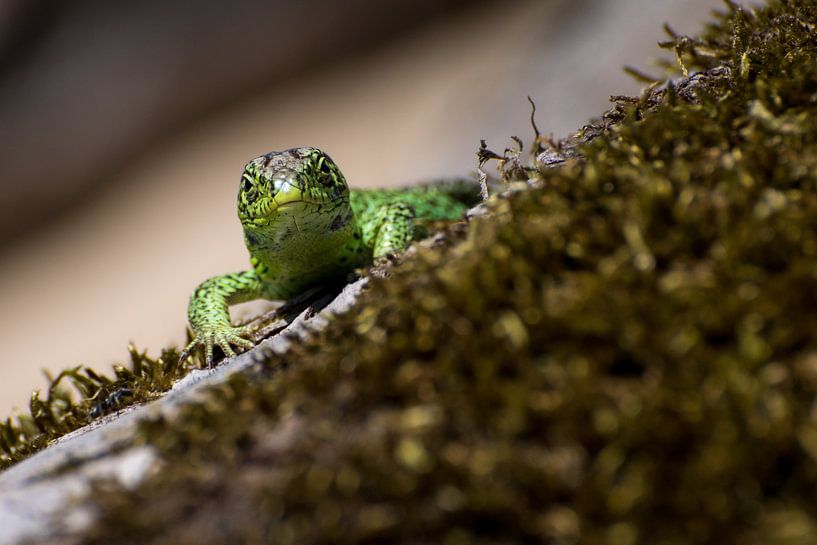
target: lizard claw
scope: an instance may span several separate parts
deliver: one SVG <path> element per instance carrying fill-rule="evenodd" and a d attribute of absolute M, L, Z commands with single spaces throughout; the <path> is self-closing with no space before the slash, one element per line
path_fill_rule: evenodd
<path fill-rule="evenodd" d="M 236 327 L 228 326 L 226 327 L 214 327 L 206 331 L 200 332 L 196 336 L 183 350 L 180 357 L 180 363 L 185 361 L 192 353 L 199 346 L 203 347 L 208 368 L 214 368 L 214 347 L 218 346 L 228 359 L 237 356 L 231 345 L 234 345 L 245 350 L 253 348 L 255 344 L 250 340 L 243 337 L 253 332 L 252 327 L 248 326 Z"/>

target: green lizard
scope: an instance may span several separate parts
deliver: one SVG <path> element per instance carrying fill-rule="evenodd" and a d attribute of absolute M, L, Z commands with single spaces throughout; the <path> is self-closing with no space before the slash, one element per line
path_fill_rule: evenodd
<path fill-rule="evenodd" d="M 248 338 L 253 330 L 248 326 L 232 327 L 228 305 L 256 299 L 288 300 L 315 286 L 345 278 L 355 269 L 404 251 L 415 237 L 422 232 L 422 222 L 460 219 L 468 206 L 480 201 L 476 183 L 454 182 L 388 190 L 350 190 L 340 169 L 326 154 L 316 148 L 304 147 L 262 155 L 246 164 L 240 182 L 238 196 L 238 215 L 243 227 L 245 243 L 250 253 L 251 269 L 210 278 L 199 285 L 190 297 L 188 316 L 194 339 L 183 351 L 182 360 L 196 347 L 203 346 L 209 367 L 213 364 L 214 347 L 218 346 L 228 358 L 235 355 L 232 345 L 246 350 L 254 345 Z"/>

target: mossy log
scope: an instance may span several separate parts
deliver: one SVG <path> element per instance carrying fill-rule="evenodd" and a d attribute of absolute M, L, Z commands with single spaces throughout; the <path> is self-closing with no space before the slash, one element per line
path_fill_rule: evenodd
<path fill-rule="evenodd" d="M 817 1 L 775 1 L 749 12 L 732 3 L 699 37 L 671 36 L 665 47 L 674 51 L 683 78 L 649 86 L 641 97 L 616 97 L 613 110 L 569 139 L 552 143 L 537 132 L 527 160 L 520 141 L 502 155 L 481 147 L 481 162 L 494 162 L 509 190 L 473 213 L 469 224 L 449 229 L 433 248 L 420 248 L 391 271 L 391 278 L 372 278 L 352 310 L 282 352 L 264 351 L 251 374 L 236 373 L 170 415 L 146 419 L 139 426 L 137 439 L 152 449 L 159 467 L 130 490 L 113 480 L 97 484 L 90 499 L 97 513 L 94 524 L 73 538 L 82 543 L 402 543 L 703 544 L 707 543 L 808 544 L 817 536 L 817 418 L 817 98 Z"/>

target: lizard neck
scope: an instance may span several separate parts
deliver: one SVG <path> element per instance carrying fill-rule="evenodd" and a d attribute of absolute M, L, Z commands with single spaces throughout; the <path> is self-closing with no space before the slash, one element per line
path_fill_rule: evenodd
<path fill-rule="evenodd" d="M 296 219 L 289 228 L 279 230 L 271 236 L 264 236 L 256 231 L 245 229 L 245 241 L 251 256 L 251 263 L 256 273 L 265 286 L 266 296 L 271 299 L 288 299 L 313 286 L 343 278 L 355 268 L 365 264 L 371 253 L 364 245 L 360 229 L 350 208 L 348 219 L 326 229 L 313 229 L 302 219 Z"/>

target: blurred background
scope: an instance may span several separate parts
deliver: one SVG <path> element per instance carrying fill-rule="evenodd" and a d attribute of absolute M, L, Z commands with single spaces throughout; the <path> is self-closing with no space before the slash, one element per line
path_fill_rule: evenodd
<path fill-rule="evenodd" d="M 0 347 L 0 417 L 16 406 L 25 410 L 31 390 L 46 384 L 40 373 L 82 363 L 107 372 L 114 361 L 123 361 L 129 340 L 155 354 L 162 346 L 184 342 L 187 298 L 197 283 L 211 275 L 247 268 L 247 256 L 235 210 L 235 194 L 243 163 L 261 153 L 303 145 L 320 146 L 336 160 L 353 186 L 396 185 L 473 172 L 480 138 L 501 152 L 511 134 L 530 140 L 528 94 L 537 102 L 537 123 L 542 132 L 563 136 L 608 108 L 610 94 L 637 94 L 641 86 L 620 70 L 625 63 L 658 75 L 648 60 L 663 53 L 656 48 L 664 21 L 681 33 L 696 33 L 720 0 L 444 0 L 264 0 L 203 1 L 0 0 Z"/>

